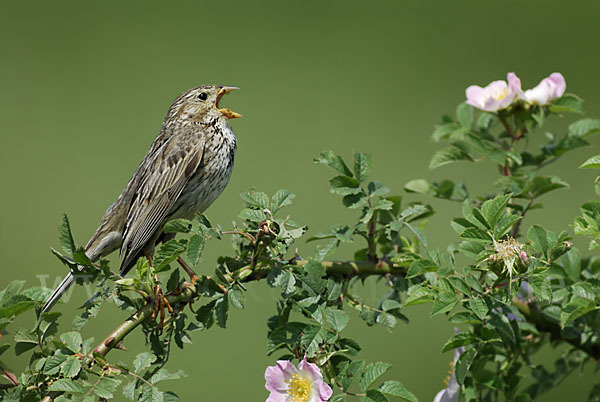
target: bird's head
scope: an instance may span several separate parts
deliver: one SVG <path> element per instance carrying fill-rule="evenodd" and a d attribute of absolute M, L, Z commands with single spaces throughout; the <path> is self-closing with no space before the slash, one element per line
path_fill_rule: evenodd
<path fill-rule="evenodd" d="M 189 90 L 180 95 L 171 106 L 169 115 L 174 115 L 178 119 L 191 122 L 208 122 L 218 118 L 225 118 L 229 119 L 242 117 L 242 115 L 227 108 L 221 108 L 219 104 L 224 95 L 239 88 L 234 87 L 213 85 L 204 85 Z"/>

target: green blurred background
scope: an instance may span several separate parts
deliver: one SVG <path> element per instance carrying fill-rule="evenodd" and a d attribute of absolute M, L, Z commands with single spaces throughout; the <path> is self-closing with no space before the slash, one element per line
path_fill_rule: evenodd
<path fill-rule="evenodd" d="M 171 1 L 36 2 L 3 0 L 0 4 L 0 108 L 1 124 L 0 169 L 2 176 L 0 219 L 0 253 L 3 265 L 2 289 L 12 279 L 26 279 L 29 286 L 39 285 L 42 274 L 50 287 L 66 270 L 47 250 L 58 245 L 56 228 L 64 211 L 69 215 L 77 242 L 84 245 L 108 206 L 120 192 L 156 135 L 169 104 L 182 91 L 198 84 L 215 83 L 241 87 L 224 102 L 245 117 L 231 122 L 238 136 L 237 166 L 227 189 L 207 214 L 212 221 L 229 228 L 242 204 L 238 194 L 251 188 L 269 192 L 286 187 L 298 195 L 288 213 L 315 233 L 355 216 L 341 210 L 339 198 L 328 193 L 329 171 L 311 162 L 321 150 L 332 149 L 349 158 L 354 149 L 374 154 L 374 176 L 398 193 L 410 178 L 465 178 L 475 194 L 490 190 L 494 167 L 464 164 L 428 171 L 429 155 L 440 146 L 430 141 L 431 129 L 444 113 L 452 114 L 469 84 L 485 84 L 515 70 L 527 89 L 555 70 L 564 73 L 569 91 L 584 97 L 589 116 L 600 117 L 600 55 L 598 51 L 600 4 L 592 1 L 502 1 L 410 1 Z M 169 368 L 183 368 L 190 377 L 169 386 L 184 400 L 229 401 L 265 400 L 263 373 L 277 356 L 266 356 L 266 319 L 274 312 L 277 293 L 260 283 L 249 286 L 246 310 L 232 312 L 227 328 L 194 333 L 194 344 L 182 352 L 175 350 Z M 452 330 L 442 317 L 429 318 L 430 306 L 408 309 L 411 325 L 400 324 L 392 331 L 368 327 L 354 319 L 347 332 L 362 342 L 364 359 L 390 361 L 395 365 L 388 377 L 400 380 L 423 401 L 431 400 L 442 385 L 452 354 L 439 352 Z M 592 197 L 593 172 L 576 170 L 579 163 L 599 151 L 585 148 L 548 169 L 571 183 L 571 188 L 544 200 L 545 210 L 532 212 L 525 227 L 535 219 L 554 231 L 569 227 L 582 202 Z M 455 237 L 448 220 L 460 213 L 459 205 L 429 201 L 442 210 L 431 219 L 428 231 L 431 244 L 442 249 Z M 576 373 L 543 401 L 584 400 L 594 377 L 589 369 L 582 375 Z M 98 319 L 87 326 L 84 335 L 101 338 L 124 317 L 121 312 L 105 308 Z M 228 242 L 211 241 L 203 258 L 202 272 L 212 272 L 216 257 L 231 250 Z M 63 304 L 65 330 L 86 292 L 77 287 L 68 306 Z M 136 352 L 145 348 L 140 334 L 126 339 L 126 346 Z M 539 361 L 550 364 L 565 348 L 547 349 Z M 570 120 L 554 118 L 545 128 L 561 132 Z M 134 355 L 115 351 L 111 358 L 131 362 Z M 363 293 L 374 296 L 376 284 L 368 281 Z M 23 364 L 12 355 L 6 362 L 18 369 Z M 350 249 L 339 252 L 335 258 L 351 257 Z M 33 313 L 20 323 L 29 326 Z"/>

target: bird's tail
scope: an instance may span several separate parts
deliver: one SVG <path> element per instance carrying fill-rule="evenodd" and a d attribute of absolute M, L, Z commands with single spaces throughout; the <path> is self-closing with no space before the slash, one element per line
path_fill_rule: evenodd
<path fill-rule="evenodd" d="M 73 283 L 75 279 L 71 272 L 63 280 L 58 287 L 54 291 L 48 299 L 43 307 L 42 313 L 48 312 L 52 308 Z"/>

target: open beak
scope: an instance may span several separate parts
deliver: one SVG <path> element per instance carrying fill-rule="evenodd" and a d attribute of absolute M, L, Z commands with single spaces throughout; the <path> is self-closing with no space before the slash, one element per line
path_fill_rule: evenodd
<path fill-rule="evenodd" d="M 242 115 L 236 112 L 235 112 L 228 108 L 219 108 L 219 103 L 223 95 L 227 94 L 232 91 L 240 88 L 234 87 L 224 86 L 219 91 L 216 98 L 214 107 L 221 113 L 229 119 L 242 117 Z"/>

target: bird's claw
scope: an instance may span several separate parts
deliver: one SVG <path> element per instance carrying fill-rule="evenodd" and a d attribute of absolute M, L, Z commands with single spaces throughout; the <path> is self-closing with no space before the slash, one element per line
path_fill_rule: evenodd
<path fill-rule="evenodd" d="M 171 315 L 174 311 L 168 300 L 164 295 L 160 286 L 157 283 L 154 287 L 154 310 L 152 316 L 152 318 L 154 321 L 160 312 L 160 318 L 158 328 L 160 331 L 163 328 L 165 319 L 165 307 Z"/>

